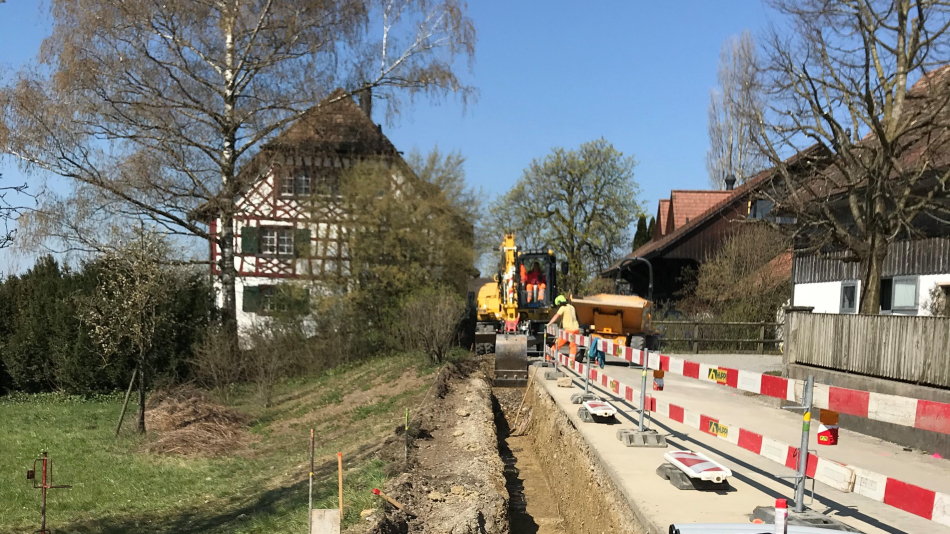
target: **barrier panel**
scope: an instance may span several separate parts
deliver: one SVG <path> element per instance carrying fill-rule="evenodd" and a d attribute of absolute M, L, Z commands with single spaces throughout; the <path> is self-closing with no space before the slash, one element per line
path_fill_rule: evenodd
<path fill-rule="evenodd" d="M 852 492 L 950 527 L 950 495 L 941 493 L 895 479 L 863 468 L 844 464 L 807 453 L 806 475 L 842 492 Z M 655 397 L 647 395 L 640 409 L 645 412 L 653 412 L 742 448 L 794 470 L 798 467 L 800 448 L 779 441 Z M 698 374 L 704 365 L 650 352 L 647 357 L 647 367 L 695 378 L 702 376 L 714 377 L 706 381 L 729 385 L 730 370 L 735 374 L 734 387 L 748 391 L 752 390 L 739 387 L 739 373 L 743 373 L 748 387 L 752 388 L 754 376 L 776 378 L 785 382 L 786 400 L 802 399 L 804 382 L 726 368 L 726 383 L 712 371 L 724 369 L 705 365 L 708 375 Z M 590 382 L 605 391 L 616 395 L 631 404 L 640 391 L 611 377 L 604 372 L 562 354 L 552 354 L 561 365 L 581 377 L 587 372 Z M 589 347 L 596 341 L 599 349 L 616 356 L 618 352 L 629 362 L 643 366 L 643 351 L 619 346 L 609 341 L 558 331 L 557 336 L 564 340 L 577 342 L 578 346 Z M 841 406 L 830 402 L 832 389 L 843 390 L 816 384 L 814 388 L 814 407 Z M 664 363 L 676 365 L 677 360 L 683 363 L 684 372 L 676 373 L 676 369 L 664 369 Z M 895 413 L 894 407 L 881 407 L 882 412 Z M 794 395 L 787 395 L 790 388 Z M 868 392 L 857 392 L 869 396 Z M 758 381 L 760 390 L 763 382 Z M 777 388 L 768 391 L 778 392 Z"/>
<path fill-rule="evenodd" d="M 950 404 L 938 402 L 850 389 L 820 384 L 815 384 L 813 406 L 849 415 L 950 435 Z M 651 352 L 646 367 L 757 394 L 794 402 L 802 402 L 803 381 L 736 369 L 715 366 Z M 599 350 L 638 365 L 643 365 L 643 351 L 620 345 L 611 341 L 558 331 L 557 335 L 562 339 L 587 347 L 596 340 Z"/>

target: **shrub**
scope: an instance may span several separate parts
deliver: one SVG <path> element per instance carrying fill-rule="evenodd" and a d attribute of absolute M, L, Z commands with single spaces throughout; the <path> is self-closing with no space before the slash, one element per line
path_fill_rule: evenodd
<path fill-rule="evenodd" d="M 445 288 L 440 287 L 420 290 L 408 297 L 401 308 L 402 320 L 396 323 L 397 329 L 394 337 L 400 339 L 406 349 L 424 352 L 434 363 L 441 363 L 452 348 L 458 344 L 460 325 L 467 313 L 466 305 L 463 299 L 453 292 Z"/>

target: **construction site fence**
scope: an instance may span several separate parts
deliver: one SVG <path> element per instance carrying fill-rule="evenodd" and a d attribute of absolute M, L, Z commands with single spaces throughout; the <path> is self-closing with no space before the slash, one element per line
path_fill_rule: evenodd
<path fill-rule="evenodd" d="M 839 463 L 807 452 L 807 476 L 843 492 L 852 492 L 950 527 L 950 495 L 911 484 L 861 467 Z M 645 412 L 652 412 L 718 438 L 794 470 L 801 452 L 799 448 L 731 424 L 716 417 L 704 414 L 665 401 L 654 394 L 645 396 L 643 406 L 635 406 Z M 757 373 L 718 368 L 677 359 L 669 356 L 622 347 L 605 340 L 549 329 L 548 335 L 576 343 L 580 347 L 595 348 L 646 368 L 668 370 L 686 377 L 713 382 L 726 386 L 737 387 L 736 381 L 727 380 L 728 371 L 752 375 Z M 588 377 L 592 386 L 616 396 L 616 400 L 634 406 L 639 400 L 640 385 L 631 386 L 611 377 L 602 370 L 546 348 L 546 354 L 558 362 L 560 368 L 570 370 L 583 380 Z M 832 392 L 830 386 L 815 384 L 814 407 L 828 407 L 830 397 L 846 397 L 850 403 L 861 403 L 856 397 L 873 394 L 851 390 Z M 787 382 L 784 395 L 787 400 L 801 400 L 804 394 L 802 381 L 771 377 Z M 935 407 L 942 421 L 930 430 L 950 434 L 950 426 L 942 415 L 950 413 L 950 405 Z M 760 386 L 756 388 L 737 388 L 764 395 L 782 398 L 778 388 Z M 684 373 L 682 369 L 701 365 L 709 374 Z M 877 417 L 891 418 L 898 414 L 892 409 L 884 408 Z M 898 424 L 921 427 L 913 422 L 892 420 Z M 920 412 L 920 407 L 900 406 L 906 408 Z M 865 403 L 865 417 L 874 418 L 868 411 Z"/>
<path fill-rule="evenodd" d="M 660 350 L 697 353 L 701 350 L 712 351 L 756 351 L 761 354 L 767 351 L 777 351 L 781 341 L 782 324 L 773 322 L 686 321 L 676 321 L 658 320 L 651 323 L 660 330 Z"/>

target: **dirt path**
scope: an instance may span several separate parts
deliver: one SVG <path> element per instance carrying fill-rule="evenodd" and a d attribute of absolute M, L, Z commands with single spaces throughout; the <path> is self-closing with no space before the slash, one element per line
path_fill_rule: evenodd
<path fill-rule="evenodd" d="M 524 389 L 500 389 L 495 389 L 496 402 L 495 411 L 495 419 L 499 442 L 498 447 L 501 458 L 505 465 L 506 486 L 510 497 L 509 505 L 510 534 L 566 534 L 556 498 L 553 493 L 539 462 L 533 443 L 527 436 L 512 435 L 507 418 L 508 414 L 514 417 Z"/>

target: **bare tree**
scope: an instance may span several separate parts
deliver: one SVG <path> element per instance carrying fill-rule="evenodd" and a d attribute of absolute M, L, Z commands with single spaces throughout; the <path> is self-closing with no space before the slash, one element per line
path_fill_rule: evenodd
<path fill-rule="evenodd" d="M 417 292 L 407 299 L 402 308 L 402 322 L 396 326 L 394 334 L 400 338 L 406 348 L 423 352 L 435 363 L 442 363 L 450 349 L 458 344 L 459 327 L 467 312 L 464 300 L 454 291 L 444 287 L 425 289 Z"/>
<path fill-rule="evenodd" d="M 724 189 L 726 176 L 733 175 L 741 185 L 763 166 L 764 160 L 752 138 L 753 134 L 748 114 L 742 111 L 747 105 L 757 109 L 761 106 L 759 94 L 751 90 L 755 81 L 756 49 L 752 34 L 746 31 L 723 42 L 718 70 L 718 89 L 710 90 L 710 102 L 708 110 L 708 131 L 710 143 L 706 156 L 706 164 L 711 186 L 718 189 Z"/>
<path fill-rule="evenodd" d="M 459 57 L 474 58 L 475 28 L 458 0 L 226 0 L 211 2 L 192 0 L 52 0 L 54 26 L 38 58 L 43 68 L 26 68 L 0 92 L 0 150 L 17 158 L 26 169 L 71 178 L 74 188 L 71 196 L 48 200 L 43 215 L 31 219 L 74 246 L 97 248 L 96 229 L 115 219 L 149 220 L 168 235 L 215 240 L 221 251 L 219 283 L 223 290 L 223 323 L 236 343 L 233 200 L 245 184 L 269 171 L 267 164 L 241 169 L 279 131 L 314 107 L 369 90 L 385 104 L 386 116 L 392 118 L 416 97 L 473 96 L 473 90 L 455 74 Z M 221 219 L 221 232 L 215 237 L 193 214 L 200 205 Z M 337 86 L 345 89 L 333 99 L 326 98 Z"/>
<path fill-rule="evenodd" d="M 162 236 L 147 230 L 137 230 L 133 240 L 118 243 L 114 251 L 101 257 L 101 272 L 95 293 L 79 300 L 80 319 L 89 326 L 90 336 L 100 346 L 104 360 L 121 353 L 128 346 L 136 352 L 139 398 L 138 432 L 145 433 L 145 399 L 147 366 L 159 327 L 167 321 L 173 285 L 170 273 L 164 263 L 170 255 L 170 249 Z"/>
<path fill-rule="evenodd" d="M 753 91 L 763 91 L 769 104 L 762 109 L 744 108 L 757 125 L 756 142 L 775 167 L 780 186 L 767 194 L 780 210 L 796 218 L 795 243 L 800 251 L 844 251 L 844 259 L 861 263 L 861 313 L 879 313 L 882 266 L 890 244 L 896 239 L 917 236 L 948 223 L 948 188 L 950 75 L 947 65 L 950 60 L 950 4 L 935 0 L 864 1 L 826 0 L 774 0 L 772 6 L 789 18 L 790 35 L 773 28 L 766 43 L 766 57 Z M 784 159 L 810 145 L 828 152 L 831 159 L 806 165 L 798 158 Z"/>
<path fill-rule="evenodd" d="M 16 233 L 16 229 L 14 224 L 21 210 L 20 208 L 11 203 L 10 195 L 19 195 L 26 194 L 26 184 L 22 184 L 17 186 L 6 186 L 0 187 L 0 224 L 2 224 L 2 228 L 0 228 L 0 249 L 8 247 L 12 244 Z M 3 175 L 0 175 L 1 180 Z"/>

